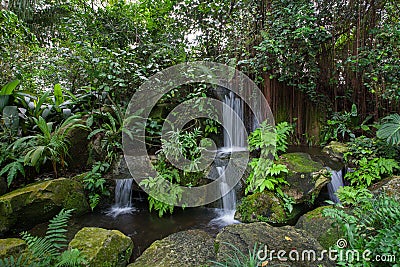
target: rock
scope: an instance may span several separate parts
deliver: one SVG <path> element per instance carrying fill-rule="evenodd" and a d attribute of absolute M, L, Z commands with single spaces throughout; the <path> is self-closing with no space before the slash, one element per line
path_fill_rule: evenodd
<path fill-rule="evenodd" d="M 293 200 L 293 211 L 290 213 L 284 208 L 285 204 L 283 200 L 271 192 L 265 191 L 261 193 L 257 193 L 244 197 L 235 214 L 235 218 L 243 222 L 252 222 L 261 221 L 277 225 L 290 224 L 295 222 L 301 212 L 306 211 L 314 202 L 323 187 L 330 182 L 331 178 L 329 171 L 324 168 L 321 163 L 312 160 L 309 154 L 297 152 L 295 153 L 288 153 L 281 156 L 277 163 L 287 165 L 289 172 L 285 178 L 290 185 L 281 186 L 282 192 Z"/>
<path fill-rule="evenodd" d="M 208 266 L 211 260 L 215 260 L 215 251 L 213 238 L 205 232 L 200 230 L 189 230 L 172 234 L 164 239 L 155 241 L 133 264 L 128 265 L 128 267 L 162 267 L 166 266 L 170 267 L 181 266 Z"/>
<path fill-rule="evenodd" d="M 296 228 L 305 230 L 310 234 L 321 244 L 323 248 L 327 249 L 332 246 L 335 245 L 338 239 L 342 238 L 343 234 L 341 230 L 338 226 L 333 226 L 334 221 L 331 218 L 322 216 L 322 211 L 327 208 L 332 208 L 332 206 L 322 206 L 301 216 L 296 225 L 295 226 Z"/>
<path fill-rule="evenodd" d="M 331 157 L 337 160 L 342 161 L 345 153 L 348 152 L 348 148 L 346 145 L 346 144 L 335 141 L 331 141 L 329 144 L 322 149 L 322 152 L 326 153 Z"/>
<path fill-rule="evenodd" d="M 373 185 L 369 188 L 372 193 L 375 194 L 385 193 L 389 196 L 391 196 L 399 200 L 400 200 L 400 176 L 392 176 L 394 177 L 387 178 Z"/>
<path fill-rule="evenodd" d="M 241 202 L 238 206 L 235 215 L 235 219 L 244 222 L 256 222 L 261 221 L 276 225 L 286 224 L 291 222 L 298 216 L 301 211 L 301 209 L 297 206 L 293 209 L 292 213 L 288 213 L 284 208 L 284 202 L 273 193 L 269 191 L 265 191 L 263 192 L 258 192 L 248 196 L 244 197 Z"/>
<path fill-rule="evenodd" d="M 305 153 L 295 152 L 297 153 L 288 153 L 281 156 L 278 163 L 284 164 L 288 166 L 289 172 L 286 179 L 289 185 L 283 187 L 282 190 L 287 196 L 292 197 L 296 204 L 301 204 L 306 202 L 313 205 L 315 199 L 317 198 L 322 188 L 331 181 L 331 175 L 328 170 L 325 169 L 320 162 L 313 161 L 310 155 Z"/>
<path fill-rule="evenodd" d="M 5 194 L 7 191 L 8 190 L 8 186 L 5 178 L 4 177 L 0 177 L 0 196 Z"/>
<path fill-rule="evenodd" d="M 73 180 L 62 178 L 45 181 L 35 183 L 8 193 L 0 197 L 0 233 L 4 233 L 10 230 L 17 231 L 28 229 L 33 226 L 40 223 L 46 222 L 55 216 L 62 209 L 75 209 L 75 215 L 81 215 L 91 210 L 86 198 L 81 184 Z"/>
<path fill-rule="evenodd" d="M 69 248 L 74 248 L 79 249 L 89 263 L 89 266 L 95 267 L 99 266 L 118 267 L 125 267 L 129 261 L 133 247 L 133 243 L 131 239 L 119 231 L 117 230 L 108 230 L 100 228 L 90 227 L 85 227 L 80 230 L 69 244 Z"/>
<path fill-rule="evenodd" d="M 25 241 L 21 239 L 17 238 L 9 238 L 5 239 L 0 239 L 0 259 L 9 258 L 7 257 L 13 256 L 14 258 L 18 258 L 18 257 L 27 247 L 27 245 Z"/>
<path fill-rule="evenodd" d="M 303 230 L 297 229 L 291 226 L 277 227 L 273 227 L 266 223 L 262 222 L 247 224 L 236 224 L 225 227 L 216 237 L 217 258 L 218 262 L 223 262 L 228 258 L 235 254 L 239 254 L 236 249 L 249 256 L 249 251 L 253 252 L 257 255 L 269 266 L 294 266 L 298 267 L 321 266 L 336 266 L 328 261 L 328 257 L 320 261 L 318 259 L 323 249 L 319 243 L 311 236 Z M 308 256 L 313 257 L 313 252 L 309 252 L 314 250 L 317 261 L 312 262 L 308 260 Z M 281 260 L 278 259 L 278 251 L 282 250 L 280 256 Z M 296 251 L 298 254 L 299 260 L 296 261 L 297 256 Z M 282 261 L 286 257 L 288 261 Z M 271 254 L 274 257 L 270 259 Z M 301 259 L 304 254 L 304 260 Z M 284 255 L 282 251 L 286 251 Z"/>

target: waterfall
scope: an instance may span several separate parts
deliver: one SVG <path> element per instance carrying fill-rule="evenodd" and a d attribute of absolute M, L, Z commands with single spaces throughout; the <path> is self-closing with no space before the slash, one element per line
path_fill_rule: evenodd
<path fill-rule="evenodd" d="M 339 188 L 339 187 L 344 186 L 343 175 L 343 170 L 340 170 L 336 171 L 329 168 L 328 167 L 329 172 L 330 170 L 332 174 L 331 179 L 331 181 L 327 186 L 329 197 L 330 200 L 336 203 L 338 203 L 340 202 L 338 198 L 335 194 Z"/>
<path fill-rule="evenodd" d="M 230 92 L 228 96 L 227 94 L 224 99 L 223 114 L 224 138 L 224 149 L 230 149 L 230 151 L 240 148 L 242 149 L 246 146 L 245 143 L 245 133 L 246 129 L 243 129 L 242 125 L 244 116 L 242 100 L 238 97 L 235 96 L 233 92 Z M 239 116 L 239 120 L 234 118 Z M 228 136 L 230 132 L 232 136 Z"/>
<path fill-rule="evenodd" d="M 115 203 L 108 212 L 107 214 L 111 216 L 116 217 L 119 215 L 123 214 L 132 213 L 135 209 L 132 205 L 132 190 L 133 178 L 129 178 L 127 179 L 116 179 L 115 196 Z"/>
<path fill-rule="evenodd" d="M 226 181 L 225 170 L 225 166 L 220 166 L 222 167 L 216 167 L 216 168 L 221 179 L 220 189 L 222 197 L 222 204 L 223 210 L 228 211 L 235 211 L 236 207 L 236 193 L 234 189 L 234 188 L 229 191 L 229 186 Z"/>

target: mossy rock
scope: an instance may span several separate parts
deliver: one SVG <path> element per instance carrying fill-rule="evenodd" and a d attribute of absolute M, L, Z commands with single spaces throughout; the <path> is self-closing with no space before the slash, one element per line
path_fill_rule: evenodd
<path fill-rule="evenodd" d="M 25 241 L 21 239 L 17 238 L 8 238 L 6 239 L 0 239 L 0 259 L 8 258 L 8 257 L 12 256 L 17 259 L 19 255 L 22 254 L 27 247 L 27 245 Z"/>
<path fill-rule="evenodd" d="M 199 230 L 189 230 L 175 233 L 161 240 L 156 241 L 148 248 L 144 252 L 136 261 L 127 267 L 167 267 L 208 266 L 215 257 L 214 239 L 210 235 L 203 231 Z"/>
<path fill-rule="evenodd" d="M 37 224 L 45 222 L 52 218 L 62 209 L 74 209 L 75 215 L 81 215 L 91 210 L 85 196 L 83 188 L 81 184 L 73 180 L 62 178 L 45 181 L 35 183 L 8 193 L 0 197 L 0 231 L 2 234 L 11 230 L 16 231 L 26 230 Z"/>
<path fill-rule="evenodd" d="M 283 201 L 279 198 L 272 192 L 268 191 L 258 192 L 243 198 L 240 204 L 237 208 L 234 218 L 242 222 L 258 222 L 260 221 L 279 225 L 283 224 L 287 224 L 293 221 L 301 212 L 301 207 L 295 206 L 293 210 L 290 214 L 284 209 L 284 205 Z"/>
<path fill-rule="evenodd" d="M 322 151 L 323 152 L 327 154 L 331 157 L 338 160 L 342 161 L 345 153 L 348 152 L 348 148 L 346 144 L 335 141 L 331 141 L 328 145 L 323 148 Z"/>
<path fill-rule="evenodd" d="M 75 236 L 73 240 L 69 243 L 69 247 L 79 249 L 88 262 L 91 267 L 105 266 L 110 267 L 125 267 L 129 261 L 133 247 L 133 243 L 131 239 L 119 231 L 117 230 L 108 230 L 100 228 L 90 227 L 84 227 Z"/>
<path fill-rule="evenodd" d="M 236 224 L 225 227 L 216 237 L 217 258 L 218 262 L 223 262 L 228 258 L 239 254 L 237 250 L 248 256 L 250 251 L 261 257 L 265 257 L 266 266 L 289 266 L 298 267 L 321 266 L 335 266 L 335 264 L 328 261 L 327 257 L 319 261 L 318 257 L 323 249 L 316 239 L 305 231 L 291 226 L 275 227 L 263 222 L 246 224 Z M 301 257 L 303 251 L 315 251 L 317 256 L 315 261 L 291 261 L 289 255 L 295 249 Z M 278 251 L 285 251 L 285 256 L 289 259 L 286 261 L 279 261 L 276 256 Z M 271 251 L 275 251 L 274 257 L 270 259 Z"/>
<path fill-rule="evenodd" d="M 321 244 L 323 248 L 328 249 L 332 246 L 335 245 L 338 239 L 342 238 L 343 234 L 341 230 L 338 226 L 333 226 L 334 221 L 328 217 L 323 217 L 322 211 L 328 208 L 332 208 L 332 206 L 323 206 L 315 209 L 301 216 L 297 223 L 295 227 L 299 229 L 303 229 L 313 236 Z"/>
<path fill-rule="evenodd" d="M 324 186 L 329 183 L 331 179 L 331 175 L 327 169 L 325 169 L 321 163 L 312 160 L 310 155 L 306 153 L 297 152 L 295 153 L 288 153 L 281 156 L 279 160 L 279 163 L 287 165 L 289 172 L 286 178 L 289 185 L 283 187 L 282 190 L 285 194 L 293 199 L 296 204 L 303 204 L 303 203 L 312 205 Z"/>
<path fill-rule="evenodd" d="M 297 173 L 308 173 L 317 172 L 323 168 L 323 165 L 319 162 L 314 161 L 312 160 L 310 155 L 306 153 L 299 152 L 295 152 L 293 153 L 289 153 L 281 155 L 279 161 L 284 164 L 288 166 L 289 171 Z"/>

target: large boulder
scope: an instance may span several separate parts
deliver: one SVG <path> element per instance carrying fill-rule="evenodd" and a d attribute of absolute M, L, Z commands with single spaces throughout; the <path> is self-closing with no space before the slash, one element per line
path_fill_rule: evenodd
<path fill-rule="evenodd" d="M 344 154 L 347 152 L 348 152 L 348 148 L 346 144 L 335 141 L 331 141 L 329 144 L 322 149 L 322 152 L 327 154 L 334 159 L 338 160 L 339 161 L 343 161 Z"/>
<path fill-rule="evenodd" d="M 369 188 L 373 194 L 379 194 L 384 193 L 397 199 L 400 199 L 400 176 L 392 176 L 394 177 L 387 178 L 373 185 Z"/>
<path fill-rule="evenodd" d="M 199 230 L 189 230 L 186 231 L 175 233 L 161 240 L 156 241 L 147 249 L 144 252 L 133 264 L 128 265 L 128 267 L 162 267 L 166 266 L 170 267 L 189 266 L 208 266 L 212 260 L 215 260 L 215 255 L 214 240 L 210 235 L 203 231 Z"/>
<path fill-rule="evenodd" d="M 332 206 L 322 206 L 301 216 L 295 226 L 296 228 L 305 230 L 310 234 L 326 249 L 336 244 L 339 239 L 342 238 L 343 234 L 339 226 L 333 226 L 334 221 L 331 218 L 322 216 L 322 211 L 328 208 L 332 208 Z"/>
<path fill-rule="evenodd" d="M 268 191 L 258 192 L 248 196 L 242 198 L 240 205 L 238 205 L 237 210 L 235 214 L 235 219 L 244 222 L 256 222 L 260 221 L 269 223 L 274 225 L 278 225 L 287 224 L 293 222 L 298 216 L 301 211 L 301 207 L 295 206 L 292 212 L 290 213 L 284 208 L 284 204 L 282 200 L 273 193 Z"/>
<path fill-rule="evenodd" d="M 322 188 L 330 182 L 331 178 L 330 172 L 320 163 L 312 160 L 310 155 L 306 153 L 297 152 L 295 153 L 291 153 L 283 154 L 280 158 L 279 163 L 284 164 L 288 167 L 289 173 L 286 179 L 289 185 L 283 187 L 282 190 L 285 194 L 293 199 L 296 204 L 301 204 L 306 202 L 312 204 L 319 194 Z"/>
<path fill-rule="evenodd" d="M 0 259 L 8 258 L 8 257 L 12 256 L 17 259 L 19 255 L 23 253 L 23 252 L 27 247 L 27 245 L 25 241 L 21 239 L 17 238 L 9 238 L 5 239 L 0 239 Z"/>
<path fill-rule="evenodd" d="M 35 183 L 8 193 L 0 197 L 0 233 L 4 233 L 11 230 L 16 231 L 27 229 L 37 224 L 46 222 L 55 216 L 62 209 L 74 209 L 76 215 L 81 215 L 91 210 L 85 196 L 83 188 L 81 184 L 73 180 L 62 178 L 45 181 Z"/>
<path fill-rule="evenodd" d="M 131 254 L 132 254 L 133 244 L 132 240 L 119 231 L 117 230 L 108 230 L 100 228 L 90 227 L 85 227 L 80 230 L 69 244 L 69 248 L 75 248 L 80 250 L 82 254 L 87 260 L 89 262 L 89 266 L 96 267 L 100 266 L 117 267 L 125 267 L 129 261 Z"/>
<path fill-rule="evenodd" d="M 286 165 L 289 171 L 286 177 L 288 184 L 281 187 L 284 194 L 292 200 L 292 212 L 288 211 L 282 198 L 272 192 L 266 191 L 260 193 L 258 192 L 243 198 L 240 204 L 234 217 L 242 222 L 254 222 L 261 221 L 276 225 L 290 224 L 294 224 L 300 213 L 307 211 L 312 205 L 319 194 L 322 188 L 330 182 L 331 176 L 328 170 L 324 168 L 320 162 L 313 161 L 309 154 L 297 152 L 295 153 L 288 153 L 283 155 L 279 158 L 278 163 Z"/>
<path fill-rule="evenodd" d="M 223 262 L 227 259 L 239 254 L 238 251 L 249 256 L 249 251 L 256 254 L 265 265 L 261 266 L 294 266 L 298 267 L 321 266 L 336 266 L 328 261 L 327 257 L 321 260 L 318 259 L 323 250 L 320 244 L 314 238 L 304 231 L 290 226 L 278 227 L 273 227 L 266 223 L 258 222 L 249 224 L 236 224 L 225 227 L 216 237 L 217 258 L 218 262 Z M 316 261 L 311 261 L 314 257 L 314 251 Z M 282 251 L 280 253 L 278 259 L 278 251 Z M 308 258 L 310 255 L 310 261 Z"/>

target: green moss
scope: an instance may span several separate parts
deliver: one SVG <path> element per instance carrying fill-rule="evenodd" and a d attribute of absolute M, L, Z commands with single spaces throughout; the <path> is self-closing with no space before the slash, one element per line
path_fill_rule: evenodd
<path fill-rule="evenodd" d="M 117 230 L 108 230 L 100 228 L 86 227 L 79 231 L 69 245 L 70 247 L 79 249 L 88 260 L 90 262 L 90 266 L 126 266 L 127 261 L 128 263 L 132 252 L 133 246 L 132 240 Z"/>
<path fill-rule="evenodd" d="M 215 254 L 217 254 L 219 250 L 220 244 L 219 242 L 214 242 L 214 250 Z"/>
<path fill-rule="evenodd" d="M 21 239 L 17 238 L 8 238 L 6 239 L 0 239 L 0 257 L 1 259 L 7 257 L 13 256 L 15 257 L 19 255 L 24 251 L 27 246 L 25 241 Z"/>
<path fill-rule="evenodd" d="M 69 209 L 74 209 L 77 214 L 80 215 L 90 210 L 81 184 L 70 179 L 60 178 L 60 179 L 38 182 L 16 190 L 4 195 L 0 197 L 0 232 L 5 232 L 13 228 L 27 229 L 35 224 L 45 222 L 50 219 L 59 212 L 62 208 Z"/>
<path fill-rule="evenodd" d="M 250 195 L 243 198 L 241 204 L 238 206 L 237 211 L 239 218 L 242 222 L 252 222 L 261 221 L 271 223 L 284 223 L 287 219 L 286 213 L 283 207 L 282 201 L 275 196 L 274 193 L 267 191 L 261 193 L 259 192 Z"/>
<path fill-rule="evenodd" d="M 295 153 L 291 153 L 283 154 L 281 157 L 280 161 L 288 166 L 289 170 L 289 171 L 297 173 L 309 173 L 316 172 L 322 169 L 323 167 L 321 163 L 313 161 L 310 156 L 310 155 L 306 153 L 297 152 Z"/>

